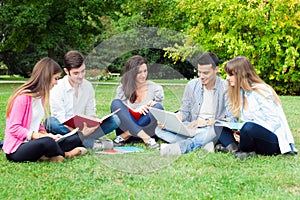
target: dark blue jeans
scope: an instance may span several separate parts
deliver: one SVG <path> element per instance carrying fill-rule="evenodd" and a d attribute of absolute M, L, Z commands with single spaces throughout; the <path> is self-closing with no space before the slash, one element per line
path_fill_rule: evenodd
<path fill-rule="evenodd" d="M 272 132 L 261 126 L 255 123 L 251 122 L 246 122 L 240 131 L 240 139 L 239 148 L 241 151 L 248 152 L 254 151 L 258 154 L 267 155 L 275 155 L 280 154 L 280 150 L 277 136 Z M 232 143 L 236 142 L 233 136 L 233 131 L 227 128 L 222 128 L 221 133 L 219 138 L 219 142 L 225 147 Z"/>
<path fill-rule="evenodd" d="M 117 135 L 118 134 L 122 133 L 128 130 L 133 136 L 137 136 L 137 135 L 144 127 L 149 126 L 150 126 L 155 123 L 156 125 L 157 121 L 149 111 L 146 115 L 142 115 L 140 119 L 136 121 L 130 113 L 126 105 L 119 99 L 114 99 L 111 104 L 111 112 L 113 112 L 118 109 L 121 108 L 121 110 L 115 114 L 119 116 L 120 122 L 119 131 L 117 131 Z M 152 106 L 155 108 L 162 109 L 163 111 L 163 106 L 159 103 L 157 103 Z M 153 135 L 155 134 L 153 130 Z"/>

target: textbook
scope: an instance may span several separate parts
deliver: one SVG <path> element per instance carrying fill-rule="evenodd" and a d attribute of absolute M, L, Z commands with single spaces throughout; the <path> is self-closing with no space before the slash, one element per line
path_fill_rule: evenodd
<path fill-rule="evenodd" d="M 122 146 L 120 147 L 113 147 L 115 148 L 108 150 L 98 151 L 95 153 L 102 154 L 123 154 L 128 153 L 141 152 L 145 151 L 143 149 L 133 146 Z"/>
<path fill-rule="evenodd" d="M 108 115 L 105 116 L 100 119 L 91 117 L 84 115 L 78 114 L 72 117 L 64 122 L 62 123 L 65 125 L 74 128 L 79 128 L 79 130 L 81 130 L 83 129 L 83 125 L 84 121 L 86 123 L 88 127 L 92 127 L 100 125 L 106 119 L 118 112 L 121 109 L 119 109 L 113 112 Z"/>
<path fill-rule="evenodd" d="M 142 115 L 141 113 L 137 112 L 136 113 L 133 109 L 128 106 L 127 107 L 130 113 L 136 121 L 138 121 Z"/>
<path fill-rule="evenodd" d="M 226 127 L 233 130 L 239 130 L 243 127 L 244 123 L 245 122 L 240 123 L 236 122 L 229 122 L 220 120 L 216 120 L 215 122 L 215 126 L 221 126 Z"/>
<path fill-rule="evenodd" d="M 79 128 L 76 128 L 74 129 L 70 132 L 64 135 L 61 136 L 63 137 L 60 137 L 57 141 L 57 142 L 61 142 L 68 137 L 72 135 L 73 135 L 78 132 Z"/>

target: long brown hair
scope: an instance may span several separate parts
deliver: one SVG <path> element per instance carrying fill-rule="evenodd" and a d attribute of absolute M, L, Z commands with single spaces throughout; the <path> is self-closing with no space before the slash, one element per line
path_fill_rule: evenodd
<path fill-rule="evenodd" d="M 8 102 L 6 112 L 6 117 L 8 117 L 12 107 L 14 101 L 17 96 L 23 94 L 37 98 L 42 98 L 44 102 L 44 106 L 49 104 L 48 103 L 49 99 L 50 86 L 52 79 L 53 75 L 54 75 L 61 72 L 62 71 L 58 63 L 52 59 L 47 57 L 45 57 L 36 63 L 33 69 L 31 76 L 28 81 L 27 81 L 16 89 L 13 94 L 12 94 L 8 100 Z"/>
<path fill-rule="evenodd" d="M 138 73 L 140 65 L 145 64 L 147 65 L 147 63 L 146 59 L 141 56 L 137 55 L 130 57 L 125 64 L 121 80 L 122 85 L 125 97 L 132 103 L 135 102 L 136 98 L 137 98 L 136 93 L 136 77 Z"/>
<path fill-rule="evenodd" d="M 257 86 L 257 84 L 262 84 L 266 86 L 271 90 L 274 96 L 277 103 L 280 103 L 280 100 L 278 96 L 271 86 L 270 86 L 263 81 L 257 74 L 254 69 L 249 59 L 243 56 L 238 56 L 228 61 L 225 66 L 225 71 L 228 75 L 233 76 L 234 74 L 235 78 L 235 85 L 233 86 L 228 85 L 228 94 L 232 112 L 237 117 L 239 117 L 241 104 L 242 103 L 240 90 L 241 88 L 245 91 L 256 91 L 267 98 L 265 89 L 261 87 Z"/>

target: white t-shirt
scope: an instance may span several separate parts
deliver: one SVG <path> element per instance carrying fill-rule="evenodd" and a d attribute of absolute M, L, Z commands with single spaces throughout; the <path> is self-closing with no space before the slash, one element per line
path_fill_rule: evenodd
<path fill-rule="evenodd" d="M 207 90 L 204 86 L 203 97 L 203 101 L 200 110 L 199 114 L 198 119 L 214 119 L 215 113 L 215 107 L 214 90 Z"/>
<path fill-rule="evenodd" d="M 37 133 L 38 133 L 41 122 L 43 120 L 44 114 L 44 107 L 43 107 L 41 98 L 32 98 L 32 117 L 30 126 L 30 130 L 27 137 L 28 140 L 31 140 L 32 134 L 33 131 Z"/>

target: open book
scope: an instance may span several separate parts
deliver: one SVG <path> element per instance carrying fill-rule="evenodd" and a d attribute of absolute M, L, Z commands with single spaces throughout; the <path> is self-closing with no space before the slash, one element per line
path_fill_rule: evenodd
<path fill-rule="evenodd" d="M 76 128 L 74 129 L 70 132 L 64 135 L 57 140 L 57 142 L 61 142 L 68 137 L 78 132 L 79 128 Z"/>
<path fill-rule="evenodd" d="M 216 120 L 215 122 L 215 126 L 221 126 L 226 127 L 233 130 L 239 130 L 243 127 L 244 123 L 245 122 L 240 123 L 236 122 L 229 122 L 220 120 Z"/>
<path fill-rule="evenodd" d="M 100 125 L 106 119 L 118 112 L 120 109 L 117 110 L 111 113 L 110 114 L 103 117 L 101 119 L 90 117 L 83 115 L 78 114 L 69 119 L 62 123 L 65 125 L 74 128 L 79 128 L 79 130 L 82 130 L 84 125 L 83 124 L 84 121 L 86 123 L 88 127 L 92 127 Z"/>
<path fill-rule="evenodd" d="M 128 153 L 143 152 L 144 150 L 138 147 L 132 146 L 122 146 L 120 147 L 113 147 L 115 148 L 108 150 L 98 151 L 95 153 L 102 154 L 123 154 Z"/>
<path fill-rule="evenodd" d="M 136 121 L 138 121 L 142 115 L 141 113 L 135 111 L 127 105 L 127 107 L 130 113 Z"/>

